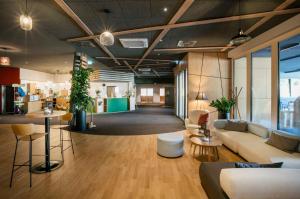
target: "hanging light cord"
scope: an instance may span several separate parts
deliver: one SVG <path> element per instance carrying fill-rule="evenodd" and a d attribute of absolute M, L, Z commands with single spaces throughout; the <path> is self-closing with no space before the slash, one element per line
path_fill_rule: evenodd
<path fill-rule="evenodd" d="M 25 14 L 28 15 L 27 6 L 27 0 L 26 0 L 25 7 L 26 5 L 25 10 Z"/>
<path fill-rule="evenodd" d="M 223 97 L 224 97 L 223 88 L 222 80 L 221 71 L 220 60 L 219 53 L 217 53 L 218 62 L 219 72 L 219 77 L 221 86 L 222 96 Z"/>
<path fill-rule="evenodd" d="M 201 64 L 200 77 L 199 86 L 197 95 L 201 94 L 200 93 L 201 84 L 202 76 L 203 67 L 204 57 L 204 51 L 202 54 L 202 60 Z"/>

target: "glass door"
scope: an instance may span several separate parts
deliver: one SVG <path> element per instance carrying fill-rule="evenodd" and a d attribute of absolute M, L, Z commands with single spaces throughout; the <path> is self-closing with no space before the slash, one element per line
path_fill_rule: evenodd
<path fill-rule="evenodd" d="M 300 63 L 300 47 L 299 43 L 300 39 L 300 35 L 298 35 L 283 41 L 279 43 L 279 103 L 278 112 L 279 110 L 278 119 L 278 129 L 286 131 L 292 134 L 300 136 Z"/>

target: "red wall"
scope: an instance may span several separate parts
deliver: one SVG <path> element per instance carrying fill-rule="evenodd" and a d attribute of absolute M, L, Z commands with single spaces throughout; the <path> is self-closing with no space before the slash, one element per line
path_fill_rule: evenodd
<path fill-rule="evenodd" d="M 20 84 L 20 70 L 19 68 L 5 67 L 0 67 L 0 85 L 7 85 L 16 84 Z"/>

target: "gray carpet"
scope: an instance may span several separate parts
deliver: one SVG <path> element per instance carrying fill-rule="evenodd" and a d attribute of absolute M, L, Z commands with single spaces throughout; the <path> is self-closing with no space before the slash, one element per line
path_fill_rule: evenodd
<path fill-rule="evenodd" d="M 106 135 L 137 135 L 154 134 L 172 132 L 182 130 L 184 129 L 183 121 L 178 118 L 174 115 L 174 109 L 169 108 L 155 107 L 140 107 L 139 109 L 133 112 L 102 114 L 94 115 L 94 123 L 96 124 L 96 128 L 90 129 L 86 131 L 81 133 L 93 134 Z M 27 118 L 23 115 L 0 115 L 0 124 L 25 123 L 44 124 L 44 119 L 33 119 Z M 53 119 L 51 124 L 59 124 L 57 119 Z M 90 117 L 88 116 L 87 120 L 89 121 Z"/>

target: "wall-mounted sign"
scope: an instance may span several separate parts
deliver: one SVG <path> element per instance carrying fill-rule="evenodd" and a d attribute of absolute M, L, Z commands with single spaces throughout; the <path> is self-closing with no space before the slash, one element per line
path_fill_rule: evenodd
<path fill-rule="evenodd" d="M 8 57 L 0 57 L 0 65 L 3 66 L 9 66 L 10 64 L 10 58 Z"/>

